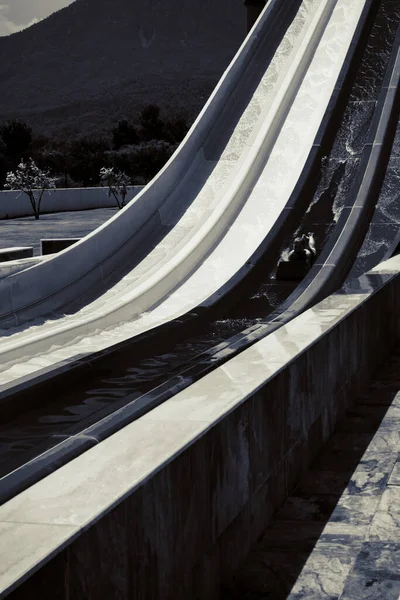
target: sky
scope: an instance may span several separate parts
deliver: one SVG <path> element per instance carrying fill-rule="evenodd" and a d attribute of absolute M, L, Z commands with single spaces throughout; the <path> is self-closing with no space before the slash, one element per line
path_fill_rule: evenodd
<path fill-rule="evenodd" d="M 0 0 L 0 36 L 8 35 L 23 29 L 48 16 L 52 13 L 72 3 L 74 0 Z"/>

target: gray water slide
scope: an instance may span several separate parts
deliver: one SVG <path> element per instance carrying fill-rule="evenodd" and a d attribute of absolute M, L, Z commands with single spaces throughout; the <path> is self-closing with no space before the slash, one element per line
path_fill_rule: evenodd
<path fill-rule="evenodd" d="M 0 323 L 3 328 L 0 349 L 1 364 L 0 383 L 6 383 L 62 360 L 72 360 L 81 353 L 102 349 L 177 317 L 203 302 L 243 267 L 274 225 L 284 209 L 307 159 L 355 31 L 366 0 L 309 0 L 285 2 L 270 0 L 185 139 L 174 155 L 157 176 L 125 209 L 79 243 L 47 261 L 0 280 Z"/>

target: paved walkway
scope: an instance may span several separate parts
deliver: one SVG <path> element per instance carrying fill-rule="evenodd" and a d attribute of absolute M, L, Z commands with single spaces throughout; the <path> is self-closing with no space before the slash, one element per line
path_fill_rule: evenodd
<path fill-rule="evenodd" d="M 39 220 L 35 220 L 34 217 L 23 217 L 14 219 L 0 220 L 0 248 L 4 248 L 16 246 L 32 246 L 34 249 L 34 255 L 40 255 L 40 239 L 45 238 L 70 237 L 83 237 L 101 225 L 118 211 L 116 209 L 110 208 L 82 211 L 66 212 L 41 215 Z"/>
<path fill-rule="evenodd" d="M 232 600 L 394 600 L 400 599 L 400 348 L 376 375 L 366 395 L 358 399 L 291 496 L 277 515 L 266 534 L 236 574 L 232 587 L 223 597 Z"/>

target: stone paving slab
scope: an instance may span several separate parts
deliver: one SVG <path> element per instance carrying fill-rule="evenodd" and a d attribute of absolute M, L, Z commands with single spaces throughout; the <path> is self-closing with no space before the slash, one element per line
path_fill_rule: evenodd
<path fill-rule="evenodd" d="M 221 600 L 301 600 L 399 600 L 400 596 L 400 351 L 397 351 L 380 369 L 366 392 L 358 398 L 290 497 L 286 501 L 264 536 L 237 571 L 232 581 L 227 584 L 221 595 Z"/>

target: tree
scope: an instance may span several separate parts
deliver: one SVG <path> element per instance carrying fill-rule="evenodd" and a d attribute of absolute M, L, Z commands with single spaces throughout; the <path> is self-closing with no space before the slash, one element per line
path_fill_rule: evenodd
<path fill-rule="evenodd" d="M 34 213 L 35 219 L 39 219 L 41 202 L 43 194 L 45 190 L 55 189 L 55 178 L 51 177 L 48 171 L 42 171 L 31 158 L 27 164 L 22 159 L 15 172 L 8 172 L 6 178 L 5 188 L 12 190 L 19 190 L 28 195 Z M 37 197 L 34 195 L 36 191 Z"/>
<path fill-rule="evenodd" d="M 134 126 L 127 120 L 125 119 L 118 122 L 117 126 L 112 130 L 112 136 L 113 146 L 115 150 L 119 150 L 122 146 L 137 144 L 139 140 L 138 134 Z"/>
<path fill-rule="evenodd" d="M 23 153 L 28 150 L 32 142 L 32 128 L 26 123 L 15 119 L 7 122 L 0 125 L 0 135 L 5 143 L 7 156 L 11 158 L 16 156 L 21 157 Z"/>
<path fill-rule="evenodd" d="M 57 187 L 63 187 L 67 188 L 70 187 L 73 181 L 69 175 L 69 171 L 71 162 L 69 154 L 51 145 L 41 150 L 36 153 L 36 161 L 39 167 L 50 169 L 53 174 L 57 177 Z"/>
<path fill-rule="evenodd" d="M 92 136 L 75 139 L 66 149 L 69 159 L 68 174 L 76 181 L 81 181 L 84 187 L 96 185 L 99 183 L 99 172 L 101 168 L 105 163 L 105 152 L 111 149 L 108 141 L 100 137 Z"/>
<path fill-rule="evenodd" d="M 129 185 L 129 177 L 124 172 L 118 171 L 114 171 L 114 167 L 103 167 L 100 171 L 100 181 L 102 186 L 108 186 L 108 193 L 109 197 L 113 195 L 117 203 L 119 210 L 125 206 L 125 200 L 127 193 L 127 185 Z"/>
<path fill-rule="evenodd" d="M 142 160 L 144 160 L 144 172 L 146 180 L 151 180 L 160 170 L 168 160 L 172 154 L 174 150 L 172 146 L 164 142 L 155 142 L 155 143 L 148 145 L 141 153 Z"/>
<path fill-rule="evenodd" d="M 165 139 L 165 123 L 160 117 L 160 108 L 156 105 L 151 104 L 142 109 L 140 116 L 141 136 L 144 141 L 157 140 L 161 140 Z"/>

